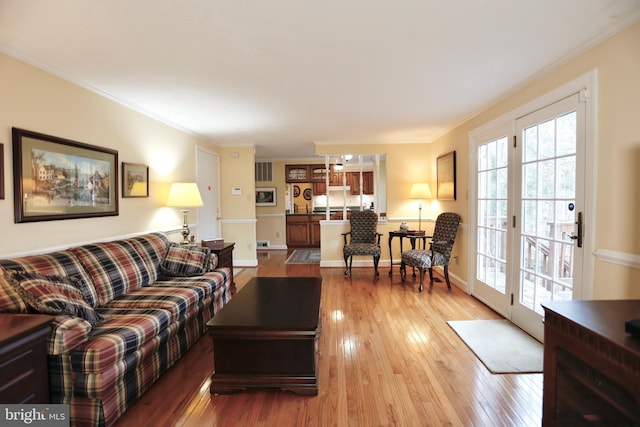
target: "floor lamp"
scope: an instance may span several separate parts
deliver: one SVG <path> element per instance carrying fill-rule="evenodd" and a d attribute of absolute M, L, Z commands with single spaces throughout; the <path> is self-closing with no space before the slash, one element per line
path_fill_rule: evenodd
<path fill-rule="evenodd" d="M 204 205 L 196 183 L 172 183 L 166 205 L 172 207 L 179 207 L 181 212 L 183 213 L 183 218 L 182 235 L 184 239 L 179 243 L 185 245 L 190 243 L 189 235 L 191 234 L 188 225 L 188 218 L 189 208 L 200 207 Z"/>
<path fill-rule="evenodd" d="M 428 183 L 417 183 L 413 184 L 410 192 L 410 199 L 419 199 L 419 226 L 418 231 L 421 231 L 421 218 L 422 204 L 422 200 L 427 200 L 432 198 L 430 188 Z"/>

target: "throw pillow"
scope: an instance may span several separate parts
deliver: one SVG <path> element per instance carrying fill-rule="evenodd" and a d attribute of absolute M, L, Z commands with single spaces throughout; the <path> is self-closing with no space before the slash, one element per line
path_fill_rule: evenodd
<path fill-rule="evenodd" d="M 44 275 L 19 271 L 10 271 L 7 277 L 12 286 L 16 289 L 26 303 L 34 310 L 40 313 L 55 315 L 69 315 L 82 318 L 94 326 L 102 324 L 106 319 L 95 311 L 84 299 L 82 288 L 86 285 L 78 277 L 64 277 Z"/>
<path fill-rule="evenodd" d="M 217 268 L 218 264 L 218 255 L 214 253 L 211 253 L 210 255 L 209 262 L 208 266 L 207 271 L 213 271 Z"/>
<path fill-rule="evenodd" d="M 176 243 L 171 243 L 163 260 L 161 266 L 162 273 L 167 276 L 178 277 L 187 277 L 201 275 L 208 271 L 210 260 L 210 249 L 201 247 L 180 245 Z"/>
<path fill-rule="evenodd" d="M 10 284 L 7 280 L 5 270 L 0 268 L 0 313 L 28 313 L 28 308 L 18 292 Z"/>

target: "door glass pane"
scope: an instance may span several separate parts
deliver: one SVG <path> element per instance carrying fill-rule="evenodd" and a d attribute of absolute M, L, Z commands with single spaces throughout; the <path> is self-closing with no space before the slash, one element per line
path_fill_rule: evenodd
<path fill-rule="evenodd" d="M 508 180 L 508 137 L 504 137 L 481 144 L 478 148 L 478 178 L 477 182 L 478 206 L 477 231 L 477 260 L 476 279 L 504 294 L 506 290 L 506 243 Z"/>
<path fill-rule="evenodd" d="M 522 171 L 522 218 L 520 244 L 521 248 L 520 278 L 521 282 L 519 300 L 522 305 L 542 314 L 541 302 L 551 300 L 572 300 L 573 242 L 567 238 L 567 234 L 575 230 L 573 206 L 575 199 L 576 141 L 576 113 L 572 112 L 540 123 L 523 130 Z"/>

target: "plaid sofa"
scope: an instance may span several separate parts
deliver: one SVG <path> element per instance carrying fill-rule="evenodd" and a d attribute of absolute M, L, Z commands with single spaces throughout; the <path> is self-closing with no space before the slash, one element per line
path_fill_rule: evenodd
<path fill-rule="evenodd" d="M 73 315 L 57 313 L 48 345 L 48 359 L 51 403 L 70 404 L 72 426 L 110 426 L 170 367 L 179 359 L 206 330 L 206 322 L 231 299 L 233 291 L 229 282 L 230 272 L 228 268 L 215 269 L 216 259 L 203 248 L 191 248 L 186 264 L 180 262 L 181 248 L 170 242 L 162 233 L 151 233 L 131 238 L 85 245 L 46 254 L 0 260 L 0 271 L 4 277 L 0 290 L 0 312 L 34 312 L 34 302 L 25 298 L 24 288 L 39 294 L 36 303 L 52 303 L 51 289 L 65 289 L 64 298 L 80 290 L 77 305 L 82 309 Z M 205 264 L 202 271 L 190 268 L 204 260 Z M 94 317 L 82 317 L 87 312 L 92 312 Z M 56 301 L 48 307 L 58 308 Z"/>

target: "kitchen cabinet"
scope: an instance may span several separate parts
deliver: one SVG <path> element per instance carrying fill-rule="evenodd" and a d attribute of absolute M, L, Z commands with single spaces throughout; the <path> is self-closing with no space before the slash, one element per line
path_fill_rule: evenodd
<path fill-rule="evenodd" d="M 374 178 L 373 171 L 367 171 L 363 172 L 363 194 L 368 195 L 373 195 L 374 193 Z"/>
<path fill-rule="evenodd" d="M 313 195 L 317 196 L 318 195 L 326 195 L 326 182 L 313 182 Z"/>
<path fill-rule="evenodd" d="M 320 220 L 325 219 L 325 216 L 320 214 L 300 214 L 296 215 L 287 215 L 286 220 L 286 235 L 287 246 L 291 248 L 316 247 L 320 247 Z"/>
<path fill-rule="evenodd" d="M 312 165 L 310 166 L 311 170 L 311 181 L 313 182 L 317 182 L 326 183 L 326 175 L 327 169 L 330 173 L 332 167 L 329 167 L 329 169 L 324 165 Z"/>
<path fill-rule="evenodd" d="M 285 177 L 287 183 L 291 183 L 310 182 L 310 169 L 309 165 L 285 165 Z"/>

